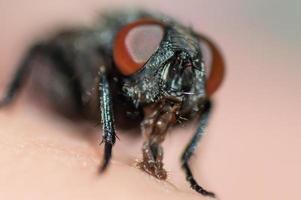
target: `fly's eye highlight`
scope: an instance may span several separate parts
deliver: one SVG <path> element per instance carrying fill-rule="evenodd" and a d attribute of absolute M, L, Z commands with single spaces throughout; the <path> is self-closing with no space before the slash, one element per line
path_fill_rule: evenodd
<path fill-rule="evenodd" d="M 115 39 L 113 49 L 113 56 L 116 66 L 121 73 L 126 76 L 131 75 L 140 70 L 151 56 L 153 55 L 158 48 L 163 38 L 164 34 L 164 28 L 161 22 L 151 19 L 141 19 L 125 26 L 119 31 Z"/>

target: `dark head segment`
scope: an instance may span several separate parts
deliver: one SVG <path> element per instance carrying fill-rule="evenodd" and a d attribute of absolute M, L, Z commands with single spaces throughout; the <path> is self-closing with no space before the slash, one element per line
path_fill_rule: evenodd
<path fill-rule="evenodd" d="M 120 73 L 124 75 L 123 90 L 125 94 L 137 107 L 145 104 L 154 103 L 162 99 L 170 99 L 182 103 L 182 108 L 188 112 L 192 110 L 197 112 L 200 100 L 206 98 L 206 70 L 199 38 L 191 30 L 172 21 L 165 22 L 154 19 L 141 19 L 127 25 L 120 30 L 115 38 L 113 54 L 115 63 Z M 210 90 L 210 95 L 214 92 Z M 215 70 L 211 69 L 212 73 Z"/>

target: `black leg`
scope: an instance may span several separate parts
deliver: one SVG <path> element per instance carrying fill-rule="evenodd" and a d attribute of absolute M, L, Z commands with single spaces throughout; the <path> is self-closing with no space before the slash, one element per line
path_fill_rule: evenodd
<path fill-rule="evenodd" d="M 67 78 L 70 85 L 69 87 L 72 91 L 73 96 L 76 104 L 76 108 L 80 112 L 82 112 L 83 103 L 82 100 L 82 90 L 80 82 L 76 73 L 73 67 L 72 61 L 67 60 L 61 48 L 55 46 L 50 44 L 44 43 L 46 44 L 38 44 L 32 47 L 29 51 L 26 56 L 17 70 L 15 75 L 13 79 L 9 85 L 4 97 L 0 102 L 0 107 L 4 106 L 12 102 L 14 98 L 18 92 L 24 84 L 25 80 L 30 73 L 32 66 L 32 62 L 38 57 L 49 62 L 53 64 L 53 68 L 54 67 Z"/>
<path fill-rule="evenodd" d="M 19 91 L 24 84 L 26 79 L 28 76 L 30 71 L 31 63 L 39 54 L 43 53 L 44 49 L 44 45 L 43 44 L 40 44 L 33 46 L 28 52 L 25 58 L 24 59 L 21 63 L 8 87 L 2 99 L 0 99 L 0 108 L 12 102 Z"/>
<path fill-rule="evenodd" d="M 181 158 L 182 163 L 182 167 L 184 170 L 186 174 L 186 178 L 189 183 L 190 183 L 191 187 L 191 188 L 205 196 L 215 197 L 215 194 L 206 190 L 197 183 L 191 171 L 190 167 L 188 163 L 191 157 L 195 151 L 198 143 L 203 135 L 204 134 L 204 130 L 206 127 L 211 108 L 211 103 L 209 100 L 205 105 L 200 119 L 199 126 L 197 129 L 195 134 L 187 146 Z"/>
<path fill-rule="evenodd" d="M 112 148 L 115 142 L 116 138 L 114 123 L 114 119 L 113 112 L 111 96 L 109 85 L 105 72 L 104 67 L 100 67 L 99 80 L 99 92 L 100 106 L 102 125 L 103 132 L 102 139 L 102 144 L 103 142 L 105 146 L 104 149 L 104 158 L 103 163 L 100 169 L 100 172 L 103 172 L 107 167 L 111 158 L 112 150 Z"/>

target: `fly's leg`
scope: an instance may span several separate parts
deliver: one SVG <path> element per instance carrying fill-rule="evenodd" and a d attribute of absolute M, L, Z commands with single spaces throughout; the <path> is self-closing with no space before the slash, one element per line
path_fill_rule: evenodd
<path fill-rule="evenodd" d="M 71 61 L 67 60 L 65 56 L 62 51 L 62 49 L 53 45 L 45 43 L 41 43 L 34 46 L 30 49 L 17 70 L 13 79 L 9 85 L 6 92 L 4 98 L 0 102 L 0 107 L 4 106 L 12 102 L 19 91 L 24 84 L 26 79 L 29 75 L 32 68 L 33 61 L 38 58 L 42 59 L 44 61 L 50 62 L 59 72 L 63 74 L 68 81 L 69 87 L 71 89 L 73 97 L 76 103 L 76 108 L 80 113 L 83 105 L 82 98 L 82 91 L 80 82 L 76 75 Z"/>
<path fill-rule="evenodd" d="M 204 133 L 204 129 L 205 129 L 207 124 L 211 108 L 211 102 L 209 101 L 208 100 L 204 106 L 204 109 L 201 116 L 198 128 L 197 128 L 196 132 L 188 144 L 182 155 L 181 159 L 182 163 L 182 167 L 184 170 L 186 174 L 186 178 L 189 183 L 190 183 L 191 187 L 191 188 L 205 196 L 215 197 L 215 194 L 206 190 L 201 186 L 198 184 L 193 175 L 191 171 L 190 167 L 188 163 L 196 148 L 200 140 Z"/>
<path fill-rule="evenodd" d="M 116 138 L 114 122 L 113 110 L 112 103 L 111 93 L 108 80 L 106 74 L 105 69 L 103 66 L 100 68 L 99 79 L 99 93 L 100 107 L 102 126 L 103 132 L 102 139 L 102 143 L 104 143 L 104 158 L 102 166 L 100 168 L 100 172 L 103 172 L 107 167 L 110 161 L 112 154 L 112 148 L 115 142 Z"/>
<path fill-rule="evenodd" d="M 25 83 L 26 79 L 29 75 L 30 70 L 32 62 L 38 55 L 43 54 L 45 47 L 45 46 L 41 44 L 37 44 L 30 49 L 18 68 L 12 80 L 8 86 L 5 93 L 3 98 L 1 99 L 0 100 L 0 108 L 9 104 L 13 101 L 17 94 Z"/>

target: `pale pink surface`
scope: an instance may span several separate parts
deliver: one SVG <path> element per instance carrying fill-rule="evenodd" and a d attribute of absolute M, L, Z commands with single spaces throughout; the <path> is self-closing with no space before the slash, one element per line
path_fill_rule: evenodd
<path fill-rule="evenodd" d="M 301 125 L 300 121 L 301 105 L 300 57 L 301 45 L 300 35 L 301 31 L 298 10 L 300 3 L 288 2 L 279 3 L 272 1 L 198 1 L 125 1 L 78 1 L 74 0 L 64 1 L 43 1 L 25 0 L 21 2 L 14 0 L 0 0 L 0 80 L 1 92 L 10 78 L 18 61 L 31 41 L 42 34 L 65 23 L 88 23 L 102 8 L 122 5 L 133 6 L 139 5 L 171 15 L 212 37 L 223 50 L 227 63 L 227 75 L 223 86 L 214 97 L 216 105 L 206 136 L 203 140 L 194 159 L 193 168 L 199 181 L 217 193 L 221 200 L 268 200 L 301 199 L 300 190 L 301 170 Z M 179 166 L 179 154 L 193 131 L 192 127 L 174 130 L 165 143 L 166 167 L 170 172 L 170 182 L 177 187 L 156 181 L 132 167 L 127 167 L 136 158 L 140 157 L 141 140 L 128 139 L 128 135 L 119 134 L 121 139 L 115 146 L 113 164 L 107 174 L 101 177 L 96 176 L 96 169 L 100 161 L 101 149 L 97 147 L 97 141 L 92 145 L 80 138 L 72 137 L 68 132 L 82 132 L 70 122 L 66 122 L 51 115 L 31 104 L 24 97 L 11 107 L 0 112 L 0 199 L 160 199 L 203 199 L 189 189 Z"/>

